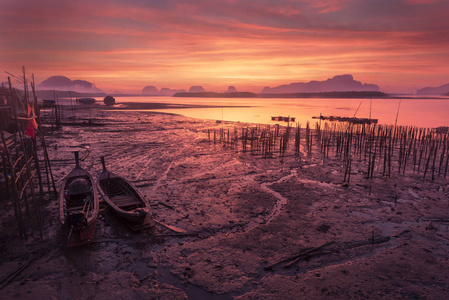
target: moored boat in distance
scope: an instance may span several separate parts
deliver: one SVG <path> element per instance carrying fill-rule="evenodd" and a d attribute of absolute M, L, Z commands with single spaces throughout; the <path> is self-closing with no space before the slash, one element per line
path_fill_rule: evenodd
<path fill-rule="evenodd" d="M 117 215 L 134 231 L 138 231 L 152 227 L 153 223 L 149 214 L 150 210 L 150 206 L 147 200 L 134 185 L 126 179 L 121 176 L 107 170 L 103 156 L 101 160 L 103 166 L 103 170 L 96 179 L 96 187 L 100 195 L 113 211 Z"/>
<path fill-rule="evenodd" d="M 45 108 L 50 107 L 54 107 L 56 103 L 56 101 L 54 100 L 47 99 L 43 99 L 42 102 L 42 107 Z"/>
<path fill-rule="evenodd" d="M 447 126 L 438 126 L 440 127 L 433 128 L 432 131 L 438 134 L 445 134 L 449 133 L 449 127 Z"/>
<path fill-rule="evenodd" d="M 81 103 L 79 104 L 84 104 L 89 105 L 93 104 L 97 101 L 93 98 L 85 97 L 84 98 L 80 98 L 76 99 L 76 102 Z"/>
<path fill-rule="evenodd" d="M 103 101 L 105 105 L 110 106 L 116 105 L 115 104 L 115 98 L 111 96 L 110 97 L 109 95 L 105 97 Z"/>
<path fill-rule="evenodd" d="M 296 118 L 297 117 L 291 117 L 287 116 L 289 117 L 277 116 L 272 116 L 271 119 L 273 121 L 278 121 L 291 122 L 295 122 Z"/>
<path fill-rule="evenodd" d="M 373 124 L 378 123 L 378 119 L 362 118 L 350 117 L 330 116 L 325 116 L 319 115 L 321 116 L 313 116 L 312 119 L 317 119 L 331 121 L 346 122 L 354 124 Z"/>
<path fill-rule="evenodd" d="M 75 152 L 75 156 L 76 166 L 63 180 L 60 187 L 59 197 L 60 215 L 60 220 L 63 226 L 69 231 L 67 239 L 67 246 L 71 247 L 86 244 L 92 242 L 94 238 L 95 228 L 97 218 L 99 211 L 99 202 L 98 195 L 93 178 L 89 173 L 80 167 L 78 152 Z"/>

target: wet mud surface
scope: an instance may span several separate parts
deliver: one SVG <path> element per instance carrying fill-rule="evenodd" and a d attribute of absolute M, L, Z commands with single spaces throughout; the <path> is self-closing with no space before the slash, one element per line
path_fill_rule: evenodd
<path fill-rule="evenodd" d="M 316 149 L 312 157 L 302 154 L 300 159 L 288 151 L 285 157 L 267 159 L 208 141 L 208 130 L 253 126 L 241 123 L 224 123 L 149 112 L 109 111 L 88 111 L 82 117 L 102 126 L 65 126 L 46 137 L 55 180 L 59 182 L 74 166 L 73 151 L 80 151 L 81 165 L 95 177 L 101 172 L 100 156 L 105 156 L 108 169 L 126 177 L 138 187 L 151 204 L 151 214 L 156 223 L 154 229 L 133 233 L 102 203 L 93 244 L 77 248 L 66 248 L 58 217 L 58 202 L 52 198 L 42 201 L 44 218 L 44 242 L 35 234 L 24 240 L 14 236 L 12 206 L 6 206 L 1 226 L 1 293 L 8 299 L 304 299 L 445 299 L 449 291 L 449 222 L 449 181 L 440 177 L 424 182 L 421 176 L 411 172 L 386 179 L 378 175 L 366 180 L 366 163 L 354 159 L 350 186 L 342 186 L 345 168 L 339 157 L 323 158 Z"/>

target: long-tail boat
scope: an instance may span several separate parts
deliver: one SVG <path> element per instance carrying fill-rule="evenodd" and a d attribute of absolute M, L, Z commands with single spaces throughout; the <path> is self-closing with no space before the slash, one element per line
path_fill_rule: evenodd
<path fill-rule="evenodd" d="M 147 200 L 134 185 L 126 179 L 106 169 L 104 157 L 101 157 L 101 161 L 103 168 L 96 181 L 96 186 L 100 195 L 113 211 L 117 215 L 134 231 L 139 231 L 151 227 L 153 223 L 149 214 L 150 210 L 150 206 Z"/>
<path fill-rule="evenodd" d="M 71 247 L 86 244 L 92 242 L 94 238 L 96 221 L 99 211 L 99 200 L 93 177 L 89 173 L 80 167 L 79 162 L 79 155 L 76 150 L 75 155 L 76 166 L 63 180 L 60 187 L 59 197 L 60 213 L 60 219 L 62 224 L 69 231 L 67 239 L 67 246 Z"/>

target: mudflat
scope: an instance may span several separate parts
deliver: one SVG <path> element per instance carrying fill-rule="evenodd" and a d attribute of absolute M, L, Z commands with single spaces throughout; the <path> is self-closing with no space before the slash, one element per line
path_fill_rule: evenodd
<path fill-rule="evenodd" d="M 385 178 L 375 169 L 373 179 L 367 179 L 367 162 L 353 157 L 350 185 L 344 185 L 345 165 L 342 159 L 331 154 L 325 158 L 315 145 L 310 156 L 303 152 L 297 157 L 291 145 L 283 157 L 264 158 L 240 147 L 213 143 L 213 131 L 236 131 L 260 125 L 193 119 L 177 115 L 138 111 L 100 110 L 77 111 L 78 116 L 46 137 L 55 180 L 60 181 L 74 166 L 73 151 L 80 150 L 81 166 L 96 177 L 101 170 L 100 156 L 105 156 L 108 169 L 127 178 L 137 186 L 151 204 L 151 215 L 155 223 L 154 229 L 133 233 L 102 203 L 94 243 L 82 247 L 67 248 L 59 225 L 57 200 L 50 196 L 41 201 L 44 224 L 44 240 L 40 240 L 37 232 L 22 240 L 14 234 L 13 210 L 11 204 L 2 207 L 0 273 L 2 298 L 7 299 L 358 299 L 445 299 L 449 291 L 449 181 L 441 175 L 424 181 L 422 175 L 410 169 L 400 175 L 393 164 L 391 177 Z M 91 126 L 76 126 L 88 120 Z"/>

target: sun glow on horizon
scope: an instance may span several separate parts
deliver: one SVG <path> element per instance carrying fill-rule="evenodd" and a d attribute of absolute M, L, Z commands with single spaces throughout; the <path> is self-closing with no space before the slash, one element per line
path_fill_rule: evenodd
<path fill-rule="evenodd" d="M 234 85 L 241 91 L 249 89 L 258 93 L 263 87 L 315 80 L 325 80 L 339 74 L 352 74 L 356 80 L 379 85 L 384 90 L 410 92 L 417 87 L 436 86 L 446 83 L 449 73 L 446 67 L 449 62 L 449 39 L 441 38 L 449 35 L 448 24 L 443 12 L 449 10 L 449 3 L 442 1 L 411 0 L 394 4 L 385 2 L 384 7 L 373 9 L 372 3 L 352 0 L 330 0 L 318 3 L 308 0 L 293 2 L 281 0 L 263 6 L 243 1 L 227 1 L 212 3 L 199 0 L 184 2 L 130 4 L 120 0 L 108 5 L 102 0 L 92 3 L 85 1 L 66 3 L 50 0 L 44 5 L 33 4 L 23 0 L 5 0 L 4 10 L 0 12 L 0 51 L 3 57 L 2 69 L 19 74 L 23 65 L 42 80 L 56 74 L 92 82 L 99 88 L 106 91 L 120 90 L 138 93 L 147 85 L 177 89 L 187 89 L 194 84 L 217 90 L 225 89 L 227 85 Z"/>

